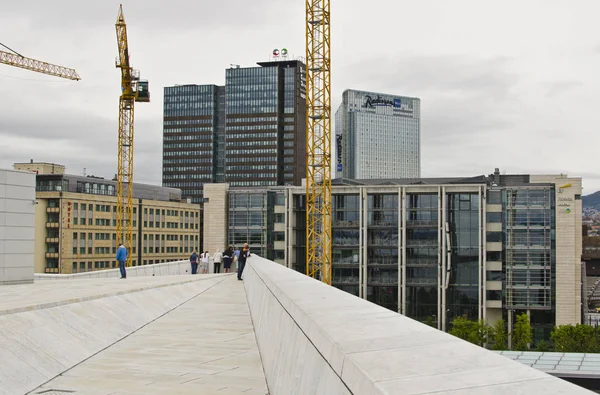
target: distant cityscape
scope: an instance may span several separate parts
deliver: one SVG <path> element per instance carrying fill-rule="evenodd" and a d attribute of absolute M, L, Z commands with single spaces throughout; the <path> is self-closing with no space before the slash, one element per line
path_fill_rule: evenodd
<path fill-rule="evenodd" d="M 583 197 L 583 213 L 582 224 L 584 227 L 584 235 L 589 236 L 600 236 L 600 191 L 591 194 Z"/>

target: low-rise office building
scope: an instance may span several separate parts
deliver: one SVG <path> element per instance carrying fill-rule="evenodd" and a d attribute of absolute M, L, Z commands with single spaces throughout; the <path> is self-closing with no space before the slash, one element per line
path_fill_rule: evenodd
<path fill-rule="evenodd" d="M 76 273 L 116 267 L 116 181 L 93 177 L 59 174 L 37 175 L 35 219 L 36 226 L 35 249 L 35 273 Z M 193 250 L 200 248 L 200 205 L 181 200 L 181 190 L 141 184 L 134 184 L 133 232 L 132 265 L 143 265 L 187 259 Z"/>
<path fill-rule="evenodd" d="M 492 324 L 502 318 L 512 327 L 515 315 L 522 312 L 529 314 L 537 339 L 547 338 L 554 325 L 581 323 L 581 210 L 581 179 L 566 176 L 502 175 L 497 171 L 492 175 L 467 178 L 405 179 L 395 180 L 334 180 L 332 226 L 333 285 L 341 289 L 418 320 L 432 323 L 446 331 L 454 318 L 484 319 Z M 238 244 L 247 241 L 255 252 L 299 271 L 305 272 L 306 240 L 306 210 L 305 187 L 280 187 L 263 190 L 248 190 L 223 188 L 206 191 L 209 201 L 227 201 L 222 205 L 227 221 L 210 225 L 212 230 L 227 229 L 228 242 Z"/>

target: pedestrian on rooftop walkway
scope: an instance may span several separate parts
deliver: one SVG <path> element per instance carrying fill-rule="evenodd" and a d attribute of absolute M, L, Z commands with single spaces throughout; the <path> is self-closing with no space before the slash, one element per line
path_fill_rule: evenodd
<path fill-rule="evenodd" d="M 214 273 L 220 273 L 220 268 L 223 257 L 223 253 L 219 250 L 221 249 L 217 249 L 213 257 L 214 265 Z"/>
<path fill-rule="evenodd" d="M 225 251 L 223 255 L 224 271 L 224 273 L 230 273 L 231 267 L 232 262 L 235 255 L 232 246 L 229 246 Z"/>
<path fill-rule="evenodd" d="M 244 243 L 244 247 L 243 247 L 242 251 L 240 251 L 238 262 L 239 262 L 238 267 L 238 271 L 237 276 L 238 280 L 242 280 L 242 276 L 245 266 L 247 258 L 250 257 L 250 250 L 248 244 L 249 243 Z"/>
<path fill-rule="evenodd" d="M 121 243 L 120 242 L 116 255 L 116 259 L 118 262 L 121 275 L 121 279 L 125 279 L 126 277 L 126 271 L 125 264 L 127 257 L 128 252 L 125 246 Z"/>
<path fill-rule="evenodd" d="M 191 264 L 191 274 L 197 274 L 198 264 L 198 256 L 196 252 L 196 250 L 195 249 L 189 259 Z"/>

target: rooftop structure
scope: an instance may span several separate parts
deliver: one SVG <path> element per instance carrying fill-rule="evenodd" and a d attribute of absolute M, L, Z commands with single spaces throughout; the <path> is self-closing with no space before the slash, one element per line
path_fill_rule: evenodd
<path fill-rule="evenodd" d="M 458 395 L 520 393 L 552 395 L 556 394 L 583 395 L 588 391 L 331 287 L 257 256 L 249 259 L 243 283 L 230 275 L 128 277 L 127 281 L 119 281 L 115 272 L 113 278 L 81 280 L 76 279 L 48 281 L 0 288 L 0 348 L 5 350 L 0 368 L 0 395 L 78 393 L 103 395 L 123 393 L 164 394 L 257 394 L 266 395 L 343 394 L 449 394 Z"/>

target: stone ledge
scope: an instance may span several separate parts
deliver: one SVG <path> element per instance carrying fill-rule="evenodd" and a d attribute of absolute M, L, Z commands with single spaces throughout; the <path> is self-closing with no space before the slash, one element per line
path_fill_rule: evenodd
<path fill-rule="evenodd" d="M 396 313 L 329 286 L 255 255 L 248 262 L 244 280 L 261 355 L 265 365 L 266 378 L 273 395 L 285 394 L 322 393 L 326 392 L 303 392 L 293 387 L 286 386 L 286 381 L 295 379 L 294 372 L 298 373 L 298 356 L 286 352 L 285 348 L 274 347 L 271 343 L 284 341 L 275 337 L 284 331 L 294 341 L 308 340 L 307 349 L 315 348 L 319 357 L 310 359 L 315 369 L 300 367 L 305 381 L 319 381 L 317 366 L 324 366 L 334 372 L 337 382 L 334 393 L 369 394 L 496 394 L 517 392 L 531 394 L 590 394 L 587 390 L 528 367 Z M 280 307 L 286 314 L 277 312 Z"/>

